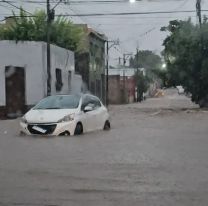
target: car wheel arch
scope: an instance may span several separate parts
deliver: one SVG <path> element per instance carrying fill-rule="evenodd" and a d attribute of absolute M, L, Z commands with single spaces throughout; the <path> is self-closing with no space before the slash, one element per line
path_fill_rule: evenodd
<path fill-rule="evenodd" d="M 84 128 L 82 122 L 80 121 L 79 120 L 76 124 L 74 132 L 74 135 L 79 135 L 83 133 L 84 132 Z"/>

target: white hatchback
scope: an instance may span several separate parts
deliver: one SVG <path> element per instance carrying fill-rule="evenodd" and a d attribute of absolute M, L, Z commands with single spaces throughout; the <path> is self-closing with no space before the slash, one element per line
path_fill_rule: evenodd
<path fill-rule="evenodd" d="M 109 114 L 106 107 L 102 103 L 98 98 L 92 95 L 88 94 L 81 94 L 79 95 L 60 95 L 50 96 L 43 99 L 35 106 L 31 109 L 21 118 L 20 125 L 20 131 L 22 134 L 33 135 L 78 135 L 83 133 L 101 129 L 108 130 L 110 129 L 110 125 Z"/>

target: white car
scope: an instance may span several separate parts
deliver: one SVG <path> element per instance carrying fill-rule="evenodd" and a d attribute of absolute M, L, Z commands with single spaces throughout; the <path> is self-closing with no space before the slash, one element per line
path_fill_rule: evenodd
<path fill-rule="evenodd" d="M 77 135 L 95 130 L 99 130 L 103 129 L 106 130 L 110 129 L 110 125 L 109 114 L 106 107 L 102 103 L 98 98 L 92 95 L 86 94 L 81 94 L 79 95 L 62 95 L 50 96 L 43 99 L 35 106 L 30 110 L 22 117 L 20 122 L 21 134 L 34 135 Z"/>
<path fill-rule="evenodd" d="M 179 85 L 180 86 L 176 86 L 176 87 L 178 90 L 178 94 L 184 94 L 184 88 L 183 87 Z"/>

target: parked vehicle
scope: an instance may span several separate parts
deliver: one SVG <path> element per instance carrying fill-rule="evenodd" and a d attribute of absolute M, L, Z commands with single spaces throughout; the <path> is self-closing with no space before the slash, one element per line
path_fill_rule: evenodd
<path fill-rule="evenodd" d="M 22 117 L 20 122 L 21 132 L 22 133 L 29 135 L 79 135 L 83 133 L 102 129 L 106 130 L 110 129 L 110 125 L 109 114 L 106 107 L 102 103 L 99 98 L 92 95 L 86 94 L 80 94 L 78 95 L 62 95 L 50 96 L 43 99 L 35 106 L 30 110 Z"/>
<path fill-rule="evenodd" d="M 184 94 L 184 88 L 180 85 L 175 87 L 178 89 L 178 94 Z"/>

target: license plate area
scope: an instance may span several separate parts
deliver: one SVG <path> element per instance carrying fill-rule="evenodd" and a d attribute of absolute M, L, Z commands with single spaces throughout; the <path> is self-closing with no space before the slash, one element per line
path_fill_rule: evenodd
<path fill-rule="evenodd" d="M 32 127 L 32 129 L 42 133 L 45 134 L 47 130 L 46 130 L 35 125 Z"/>

